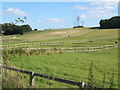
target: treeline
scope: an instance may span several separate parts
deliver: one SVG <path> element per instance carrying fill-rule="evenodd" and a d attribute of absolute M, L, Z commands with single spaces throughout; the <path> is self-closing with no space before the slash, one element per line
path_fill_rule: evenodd
<path fill-rule="evenodd" d="M 28 25 L 23 25 L 19 26 L 21 25 L 17 25 L 10 23 L 3 23 L 5 24 L 1 24 L 2 28 L 2 34 L 5 35 L 9 35 L 20 34 L 21 35 L 27 32 L 33 31 L 32 30 L 32 28 L 27 24 Z"/>
<path fill-rule="evenodd" d="M 120 16 L 115 16 L 109 19 L 100 20 L 100 28 L 105 29 L 118 28 L 120 28 Z"/>
<path fill-rule="evenodd" d="M 84 26 L 75 26 L 72 28 L 82 28 Z"/>

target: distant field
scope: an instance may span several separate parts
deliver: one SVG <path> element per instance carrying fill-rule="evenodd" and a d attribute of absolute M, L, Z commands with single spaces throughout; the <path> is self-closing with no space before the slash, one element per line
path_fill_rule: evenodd
<path fill-rule="evenodd" d="M 33 32 L 22 35 L 18 35 L 6 36 L 3 37 L 3 45 L 19 44 L 19 43 L 24 45 L 24 43 L 27 43 L 27 45 L 30 45 L 37 44 L 37 47 L 79 47 L 83 46 L 81 47 L 88 46 L 86 47 L 97 46 L 110 45 L 114 45 L 117 40 L 118 42 L 118 29 L 95 29 L 83 28 L 80 28 L 76 29 L 63 29 L 53 30 L 37 31 Z M 50 44 L 50 45 L 42 45 L 39 43 L 44 43 L 44 42 Z M 88 42 L 91 40 L 93 42 Z M 53 45 L 52 45 L 49 43 L 53 43 Z M 17 45 L 12 45 L 15 46 Z M 31 46 L 27 46 L 29 47 Z"/>
<path fill-rule="evenodd" d="M 64 29 L 58 30 L 60 29 L 56 30 L 51 30 L 41 31 L 37 31 L 29 33 L 22 35 L 16 35 L 8 36 L 4 36 L 3 39 L 5 38 L 11 40 L 27 40 L 40 41 L 45 40 L 43 41 L 52 40 L 70 40 L 79 39 L 77 40 L 89 39 L 108 37 L 116 36 L 117 38 L 118 30 L 119 29 L 95 29 L 83 28 L 80 28 L 76 29 Z M 15 37 L 17 38 L 12 38 Z M 69 38 L 68 36 L 69 34 Z"/>

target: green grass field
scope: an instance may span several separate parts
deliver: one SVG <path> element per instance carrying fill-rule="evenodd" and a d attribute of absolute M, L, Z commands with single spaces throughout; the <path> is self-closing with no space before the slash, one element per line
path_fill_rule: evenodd
<path fill-rule="evenodd" d="M 95 85 L 102 87 L 103 76 L 105 72 L 106 76 L 105 87 L 109 88 L 110 83 L 110 79 L 113 73 L 114 73 L 114 78 L 113 87 L 116 88 L 118 87 L 118 53 L 117 48 L 113 49 L 107 50 L 103 50 L 99 52 L 82 52 L 76 53 L 78 52 L 64 53 L 66 52 L 60 53 L 52 53 L 32 55 L 24 55 L 24 54 L 20 56 L 10 56 L 9 63 L 10 64 L 15 67 L 18 68 L 35 72 L 51 76 L 60 77 L 58 78 L 66 79 L 79 82 L 80 81 L 82 81 L 88 83 L 88 75 L 91 62 L 93 62 L 93 69 Z M 82 28 L 74 29 L 76 28 L 72 29 L 62 29 L 54 30 L 36 31 L 24 34 L 25 35 L 19 35 L 3 36 L 3 45 L 9 45 L 6 47 L 13 47 L 13 48 L 23 46 L 25 48 L 34 48 L 59 47 L 73 47 L 71 48 L 78 47 L 93 47 L 109 45 L 115 45 L 115 42 L 118 41 L 118 29 L 98 29 Z M 76 87 L 77 86 L 70 85 L 49 80 L 37 77 L 35 77 L 35 87 L 51 88 L 54 88 Z M 23 75 L 24 80 L 26 87 L 29 87 L 29 76 L 27 75 Z M 91 40 L 94 42 L 89 42 L 89 40 Z M 34 47 L 33 43 L 34 44 L 36 45 Z"/>
<path fill-rule="evenodd" d="M 113 49 L 115 50 L 106 50 L 101 52 L 85 53 L 68 53 L 58 54 L 60 53 L 53 54 L 37 55 L 25 56 L 27 55 L 17 56 L 17 57 L 10 60 L 10 63 L 17 68 L 23 69 L 26 70 L 32 71 L 46 75 L 53 76 L 61 78 L 75 81 L 80 82 L 78 81 L 83 81 L 87 83 L 87 79 L 91 62 L 93 62 L 93 66 L 94 78 L 96 82 L 96 86 L 97 84 L 100 88 L 101 87 L 103 78 L 103 74 L 106 73 L 106 82 L 105 84 L 107 88 L 109 86 L 109 82 L 110 78 L 110 76 L 111 78 L 113 71 L 115 75 L 114 80 L 114 87 L 117 87 L 118 73 L 118 54 L 117 49 Z M 66 85 L 62 86 L 63 84 L 60 83 L 56 85 L 57 82 L 53 82 L 51 81 L 51 85 L 47 84 L 48 83 L 46 82 L 51 80 L 44 81 L 45 80 L 40 81 L 35 80 L 36 84 L 36 87 L 40 86 L 41 87 L 75 87 L 71 85 L 69 85 L 69 86 L 65 84 Z M 45 84 L 43 86 L 43 83 L 47 83 Z M 38 84 L 40 85 L 37 85 Z"/>

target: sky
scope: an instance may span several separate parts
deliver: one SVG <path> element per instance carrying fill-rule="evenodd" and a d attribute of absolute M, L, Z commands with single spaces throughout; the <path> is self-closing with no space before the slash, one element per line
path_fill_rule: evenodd
<path fill-rule="evenodd" d="M 15 19 L 19 18 L 23 19 L 22 18 L 26 17 L 28 19 L 23 23 L 18 23 L 18 25 L 25 24 L 29 24 L 32 28 L 33 29 L 43 30 L 44 29 L 51 29 L 68 28 L 72 28 L 77 20 L 77 17 L 79 17 L 80 23 L 80 25 L 82 25 L 82 21 L 85 27 L 94 27 L 99 26 L 99 21 L 102 19 L 108 19 L 112 17 L 113 16 L 117 16 L 118 14 L 118 3 L 116 2 L 2 2 L 2 8 L 0 8 L 0 14 L 2 15 L 2 19 L 0 22 L 0 23 L 4 23 L 15 22 Z"/>

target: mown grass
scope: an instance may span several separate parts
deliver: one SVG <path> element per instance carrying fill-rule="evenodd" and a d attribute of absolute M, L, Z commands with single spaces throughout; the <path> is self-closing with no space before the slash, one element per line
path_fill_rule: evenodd
<path fill-rule="evenodd" d="M 7 39 L 3 39 L 3 45 L 17 44 L 22 42 L 23 43 L 35 43 L 40 42 L 38 43 L 45 42 L 53 42 L 64 41 L 68 43 L 64 44 L 65 47 L 70 46 L 74 46 L 72 42 L 70 42 L 75 40 L 79 43 L 88 43 L 86 44 L 83 45 L 90 46 L 88 45 L 92 44 L 90 45 L 94 44 L 94 46 L 98 46 L 100 43 L 102 44 L 107 43 L 104 45 L 109 44 L 114 44 L 115 40 L 116 42 L 118 38 L 118 29 L 93 29 L 83 28 L 79 28 L 81 29 L 77 29 L 78 30 L 77 32 L 73 33 L 68 32 L 71 31 L 75 32 L 73 31 L 76 30 L 76 29 L 71 29 L 59 30 L 50 30 L 44 31 L 40 32 L 42 31 L 38 31 L 31 33 L 33 32 L 26 34 L 22 35 L 6 36 L 2 37 Z M 93 42 L 92 43 L 89 43 L 89 40 L 93 40 Z M 56 32 L 64 33 L 63 34 L 59 34 L 57 33 L 56 35 Z M 76 45 L 79 46 L 84 46 L 80 44 L 79 44 Z M 17 37 L 12 39 L 11 39 L 12 37 Z M 67 34 L 65 33 L 62 32 L 67 32 Z M 99 44 L 95 44 L 95 43 L 99 43 Z M 70 35 L 70 37 L 67 36 Z M 6 38 L 11 38 L 9 39 Z M 87 33 L 84 33 L 85 32 Z"/>
<path fill-rule="evenodd" d="M 93 63 L 93 69 L 95 85 L 102 87 L 102 83 L 104 72 L 106 75 L 105 87 L 109 87 L 111 77 L 113 72 L 114 72 L 114 78 L 113 87 L 116 88 L 118 87 L 118 58 L 117 49 L 112 49 L 114 50 L 106 50 L 101 52 L 85 53 L 59 53 L 49 54 L 33 55 L 27 56 L 29 55 L 22 55 L 14 57 L 12 55 L 9 63 L 17 68 L 23 69 L 39 73 L 51 76 L 53 76 L 61 78 L 75 81 L 79 82 L 80 81 L 88 82 L 88 78 L 89 68 L 92 61 Z M 45 79 L 40 78 L 36 78 L 35 81 L 35 87 L 55 87 L 59 88 L 64 87 L 74 87 L 74 86 L 61 83 L 57 83 L 57 82 Z M 25 74 L 25 81 L 28 86 L 29 86 L 28 80 L 29 82 L 29 76 L 26 76 Z"/>

